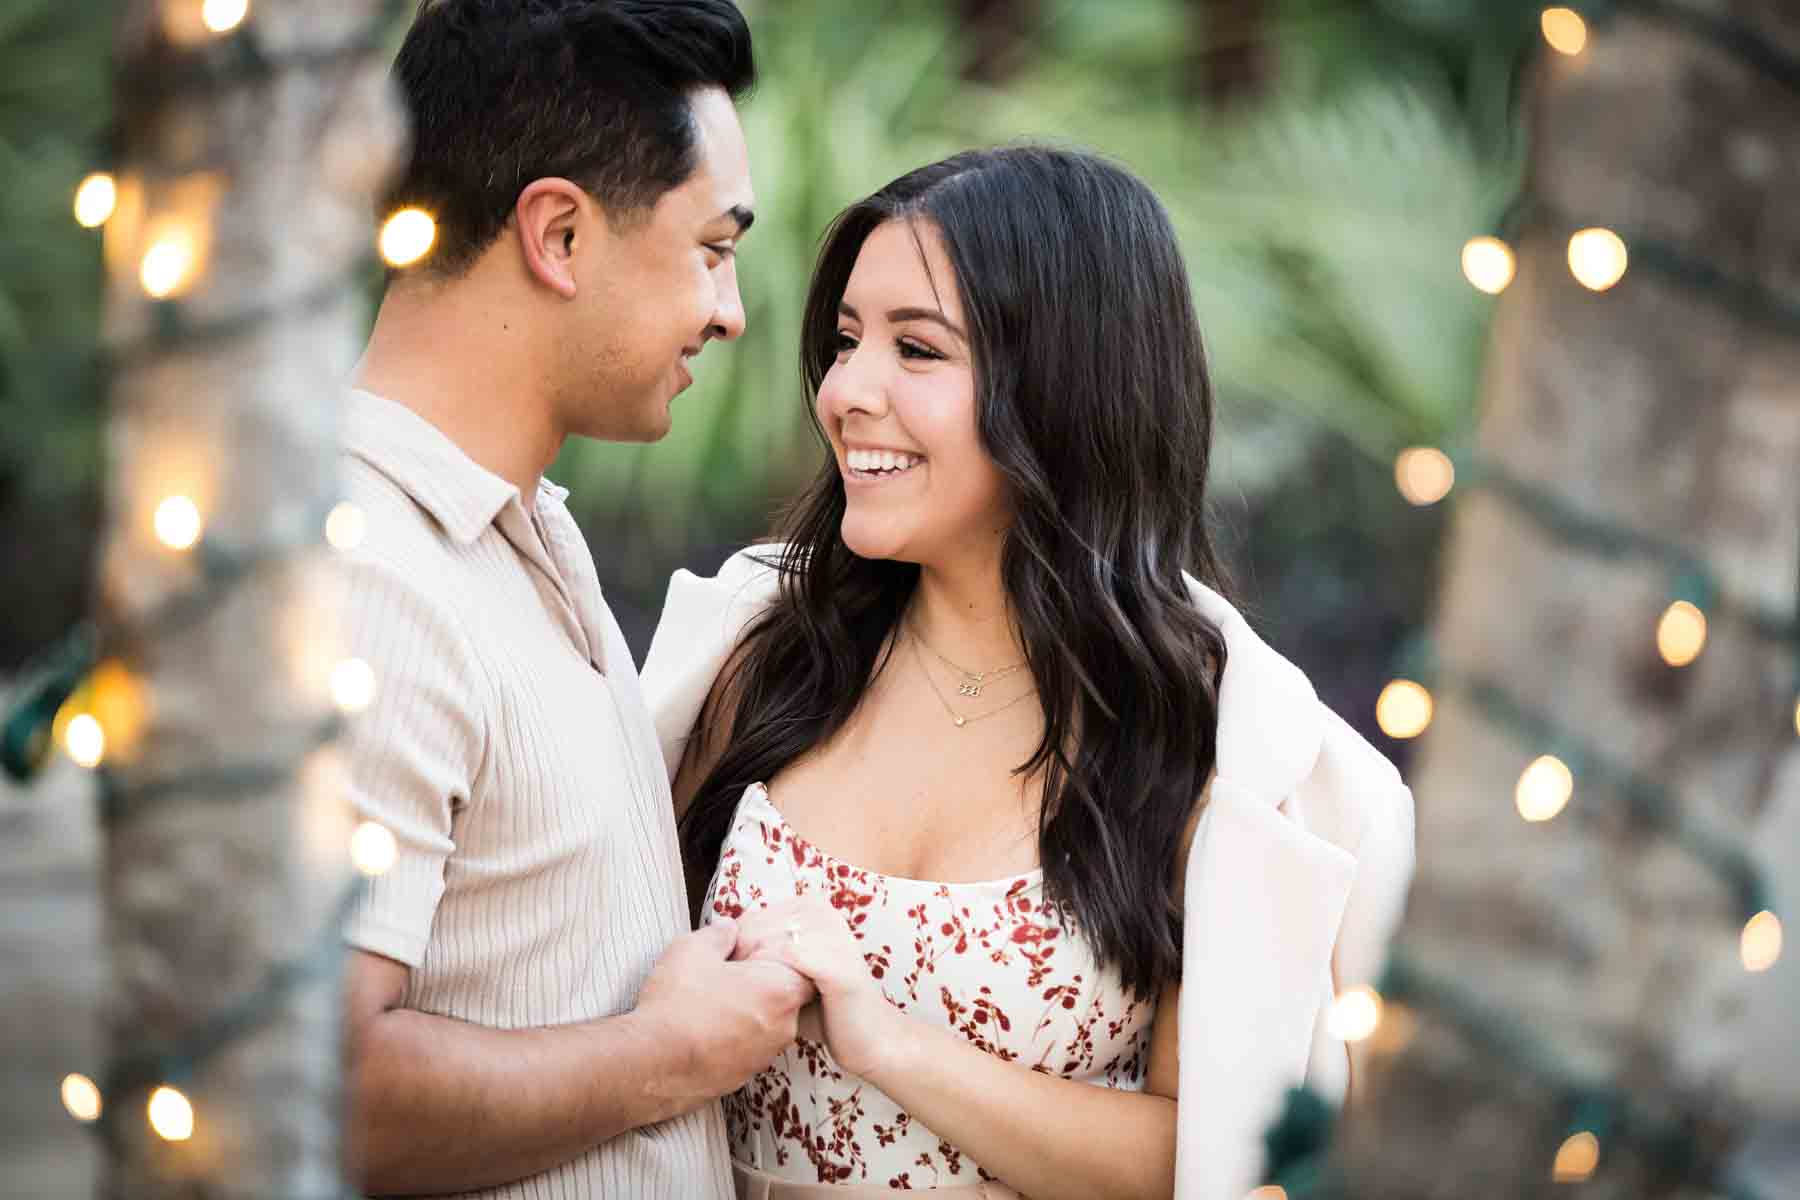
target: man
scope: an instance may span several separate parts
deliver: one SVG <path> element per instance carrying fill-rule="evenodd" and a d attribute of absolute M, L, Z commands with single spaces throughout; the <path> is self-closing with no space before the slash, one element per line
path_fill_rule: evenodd
<path fill-rule="evenodd" d="M 348 488 L 367 513 L 369 536 L 349 562 L 348 642 L 377 672 L 377 698 L 350 735 L 351 785 L 359 815 L 392 831 L 400 852 L 349 924 L 348 1040 L 352 1171 L 366 1192 L 525 1198 L 725 1200 L 732 1192 L 717 1101 L 789 1044 L 811 985 L 774 962 L 731 962 L 732 929 L 689 933 L 666 774 L 627 649 L 601 597 L 589 550 L 544 472 L 568 435 L 637 441 L 661 438 L 701 348 L 744 329 L 732 258 L 754 206 L 744 141 L 733 102 L 754 80 L 749 31 L 728 0 L 442 0 L 424 4 L 394 70 L 414 117 L 415 146 L 390 200 L 432 212 L 439 236 L 430 260 L 391 281 L 355 382 L 346 433 Z"/>

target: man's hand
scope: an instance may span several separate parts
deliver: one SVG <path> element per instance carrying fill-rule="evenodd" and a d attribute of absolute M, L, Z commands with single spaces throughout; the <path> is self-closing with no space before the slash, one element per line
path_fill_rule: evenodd
<path fill-rule="evenodd" d="M 662 1083 L 683 1108 L 732 1092 L 766 1067 L 796 1038 L 797 1013 L 816 995 L 812 982 L 791 968 L 774 960 L 730 961 L 738 930 L 732 922 L 722 921 L 677 939 L 662 956 L 640 995 L 633 1017 L 651 1037 L 666 1039 L 665 1045 L 684 1046 L 674 1077 Z"/>

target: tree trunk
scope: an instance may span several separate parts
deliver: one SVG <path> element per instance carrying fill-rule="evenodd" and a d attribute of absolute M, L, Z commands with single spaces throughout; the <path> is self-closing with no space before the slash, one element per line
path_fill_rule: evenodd
<path fill-rule="evenodd" d="M 1475 483 L 1455 520 L 1439 617 L 1437 717 L 1416 761 L 1419 873 L 1395 953 L 1422 978 L 1391 975 L 1388 1011 L 1332 1162 L 1345 1195 L 1383 1199 L 1547 1196 L 1563 1140 L 1585 1129 L 1598 1139 L 1598 1168 L 1574 1196 L 1620 1198 L 1724 1196 L 1723 1171 L 1751 1125 L 1800 1121 L 1800 1082 L 1790 996 L 1782 1046 L 1758 1046 L 1745 1015 L 1768 1007 L 1782 973 L 1750 974 L 1739 960 L 1740 932 L 1753 904 L 1648 810 L 1665 795 L 1682 821 L 1722 845 L 1759 853 L 1793 928 L 1800 888 L 1789 844 L 1768 845 L 1764 830 L 1794 827 L 1800 792 L 1794 629 L 1800 533 L 1800 93 L 1741 49 L 1729 49 L 1665 6 L 1622 5 L 1575 59 L 1544 51 L 1534 69 L 1531 189 L 1539 201 L 1494 324 L 1479 436 L 1481 459 L 1584 517 L 1574 524 L 1534 518 L 1517 493 Z M 1666 666 L 1655 646 L 1659 616 L 1685 588 L 1678 555 L 1659 557 L 1631 539 L 1595 537 L 1586 517 L 1669 543 L 1711 567 L 1719 589 L 1692 595 L 1710 619 L 1710 638 L 1692 666 Z M 1614 228 L 1632 249 L 1631 266 L 1617 287 L 1597 294 L 1576 283 L 1566 262 L 1569 233 L 1590 224 Z M 1574 771 L 1574 796 L 1560 816 L 1532 825 L 1515 811 L 1514 788 L 1525 765 L 1541 754 L 1562 754 Z M 1800 7 L 1774 0 L 1683 6 L 1729 16 L 1790 57 L 1800 55 Z M 1785 298 L 1786 312 L 1720 285 L 1727 278 Z M 1772 1073 L 1757 1062 L 1772 1051 L 1790 1066 Z M 1800 1195 L 1792 1177 L 1760 1195 Z"/>
<path fill-rule="evenodd" d="M 202 0 L 133 0 L 120 30 L 120 204 L 107 229 L 107 342 L 113 353 L 110 504 L 100 564 L 99 619 L 121 664 L 102 722 L 107 736 L 105 904 L 116 992 L 109 1016 L 113 1070 L 102 1082 L 107 1159 L 100 1194 L 121 1199 L 339 1196 L 338 914 L 350 880 L 348 808 L 330 773 L 334 607 L 323 521 L 334 500 L 339 397 L 365 326 L 358 276 L 371 244 L 370 201 L 401 140 L 380 45 L 388 10 L 376 0 L 255 0 L 243 25 L 216 35 L 204 25 Z M 170 497 L 190 500 L 205 532 L 197 545 L 178 551 L 158 539 L 180 534 L 182 507 Z M 192 1135 L 171 1141 L 151 1129 L 182 1133 L 179 1103 L 148 1104 L 168 1084 L 191 1102 Z"/>

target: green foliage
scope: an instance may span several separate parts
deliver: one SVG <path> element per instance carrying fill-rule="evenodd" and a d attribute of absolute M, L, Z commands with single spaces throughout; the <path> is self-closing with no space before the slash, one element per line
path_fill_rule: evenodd
<path fill-rule="evenodd" d="M 77 183 L 100 161 L 99 142 L 107 117 L 108 48 L 117 10 L 112 2 L 58 4 L 51 0 L 10 0 L 0 8 L 0 180 L 0 337 L 0 529 L 0 577 L 8 580 L 7 617 L 0 624 L 0 666 L 18 660 L 32 647 L 69 625 L 78 613 L 99 501 L 101 421 L 94 353 L 99 326 L 100 236 L 75 225 L 70 208 Z"/>
<path fill-rule="evenodd" d="M 107 114 L 105 58 L 113 16 L 111 4 L 61 5 L 49 0 L 11 0 L 0 19 L 0 175 L 9 182 L 0 192 L 0 391 L 12 430 L 0 444 L 0 474 L 11 486 L 48 499 L 91 484 L 97 463 L 92 357 L 98 328 L 99 236 L 73 224 L 70 205 L 78 181 L 99 162 L 98 143 Z M 87 421 L 70 421 L 70 407 L 88 416 Z"/>

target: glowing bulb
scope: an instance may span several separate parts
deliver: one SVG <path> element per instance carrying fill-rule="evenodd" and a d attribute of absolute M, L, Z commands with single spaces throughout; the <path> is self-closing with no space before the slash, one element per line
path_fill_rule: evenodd
<path fill-rule="evenodd" d="M 1405 500 L 1416 506 L 1428 506 L 1442 500 L 1452 489 L 1455 477 L 1454 464 L 1443 451 L 1430 447 L 1413 447 L 1403 451 L 1395 458 L 1395 484 Z"/>
<path fill-rule="evenodd" d="M 385 827 L 374 822 L 363 822 L 356 827 L 351 838 L 350 849 L 352 861 L 358 870 L 370 877 L 382 875 L 392 867 L 397 859 L 397 843 L 392 833 Z"/>
<path fill-rule="evenodd" d="M 1701 653 L 1707 637 L 1707 622 L 1704 613 L 1696 606 L 1686 601 L 1675 601 L 1664 613 L 1659 622 L 1656 635 L 1658 649 L 1665 662 L 1674 667 L 1683 667 L 1693 662 Z"/>
<path fill-rule="evenodd" d="M 1552 48 L 1565 55 L 1579 55 L 1585 47 L 1588 34 L 1586 23 L 1579 13 L 1567 7 L 1551 7 L 1543 11 L 1540 22 L 1543 35 Z"/>
<path fill-rule="evenodd" d="M 348 501 L 337 504 L 331 511 L 326 520 L 325 531 L 328 544 L 341 551 L 348 551 L 360 545 L 366 533 L 366 519 L 361 509 Z"/>
<path fill-rule="evenodd" d="M 1380 1024 L 1382 1007 L 1379 995 L 1369 986 L 1357 986 L 1338 995 L 1329 1011 L 1328 1028 L 1334 1037 L 1347 1042 L 1359 1042 L 1371 1036 Z"/>
<path fill-rule="evenodd" d="M 1516 788 L 1515 801 L 1520 814 L 1526 821 L 1537 822 L 1549 820 L 1562 811 L 1572 797 L 1573 777 L 1569 768 L 1557 757 L 1546 755 L 1535 760 L 1522 772 Z"/>
<path fill-rule="evenodd" d="M 1796 700 L 1794 715 L 1794 720 L 1796 735 L 1800 737 L 1800 700 Z"/>
<path fill-rule="evenodd" d="M 97 719 L 88 713 L 81 713 L 71 719 L 65 732 L 65 747 L 70 757 L 81 766 L 90 769 L 98 767 L 104 758 L 106 743 L 104 731 Z"/>
<path fill-rule="evenodd" d="M 1573 1183 L 1584 1182 L 1592 1176 L 1598 1164 L 1599 1156 L 1599 1143 L 1596 1135 L 1588 1131 L 1580 1131 L 1567 1138 L 1558 1149 L 1553 1166 L 1553 1180 L 1558 1183 Z"/>
<path fill-rule="evenodd" d="M 247 16 L 249 8 L 248 0 L 205 0 L 202 10 L 202 20 L 208 30 L 215 34 L 225 34 L 240 25 Z"/>
<path fill-rule="evenodd" d="M 1757 914 L 1747 922 L 1742 932 L 1740 944 L 1741 959 L 1746 970 L 1755 974 L 1767 970 L 1779 960 L 1782 949 L 1783 932 L 1781 923 L 1774 913 L 1765 910 Z"/>
<path fill-rule="evenodd" d="M 90 677 L 88 699 L 83 711 L 90 712 L 105 732 L 108 754 L 129 753 L 139 742 L 150 712 L 150 700 L 145 685 L 117 659 L 107 659 L 98 665 Z"/>
<path fill-rule="evenodd" d="M 398 268 L 413 265 L 425 257 L 435 243 L 436 227 L 434 219 L 424 210 L 415 207 L 399 210 L 387 219 L 379 234 L 379 249 L 382 257 L 390 266 Z"/>
<path fill-rule="evenodd" d="M 364 660 L 354 658 L 341 661 L 332 671 L 330 685 L 334 701 L 340 709 L 348 713 L 360 712 L 366 709 L 373 700 L 376 682 L 372 668 Z"/>
<path fill-rule="evenodd" d="M 1516 266 L 1513 250 L 1503 241 L 1490 235 L 1469 239 L 1462 251 L 1462 269 L 1469 282 L 1480 291 L 1496 296 L 1505 289 L 1514 277 Z"/>
<path fill-rule="evenodd" d="M 1432 694 L 1423 686 L 1411 680 L 1397 679 L 1388 684 L 1381 693 L 1376 703 L 1376 717 L 1378 725 L 1389 737 L 1401 740 L 1417 737 L 1424 732 L 1432 720 L 1434 709 Z"/>
<path fill-rule="evenodd" d="M 160 1086 L 152 1093 L 147 1106 L 148 1117 L 153 1130 L 165 1140 L 175 1142 L 188 1140 L 194 1132 L 195 1116 L 191 1103 L 179 1090 L 168 1086 Z"/>
<path fill-rule="evenodd" d="M 1626 273 L 1628 258 L 1626 245 L 1617 234 L 1604 228 L 1588 228 L 1571 235 L 1568 247 L 1568 261 L 1571 272 L 1582 285 L 1594 291 L 1604 291 L 1615 285 Z"/>
<path fill-rule="evenodd" d="M 1245 1200 L 1287 1200 L 1288 1195 L 1284 1188 L 1279 1185 L 1270 1184 L 1257 1187 L 1246 1195 Z"/>
<path fill-rule="evenodd" d="M 98 1119 L 102 1111 L 102 1099 L 99 1090 L 92 1080 L 80 1073 L 71 1073 L 64 1078 L 61 1085 L 61 1097 L 65 1108 L 74 1119 L 81 1122 L 90 1123 Z"/>
<path fill-rule="evenodd" d="M 197 505 L 186 496 L 176 495 L 165 498 L 158 506 L 153 517 L 154 528 L 158 539 L 170 549 L 181 551 L 189 549 L 200 540 L 203 524 Z"/>
<path fill-rule="evenodd" d="M 117 185 L 112 175 L 105 173 L 95 173 L 87 176 L 78 187 L 74 201 L 74 214 L 78 224 L 85 228 L 96 228 L 104 224 L 112 215 L 115 210 L 117 201 Z"/>
<path fill-rule="evenodd" d="M 193 239 L 185 233 L 177 231 L 166 234 L 155 241 L 145 255 L 140 265 L 140 282 L 146 293 L 156 299 L 166 299 L 183 290 L 190 281 L 196 265 L 197 255 Z"/>

